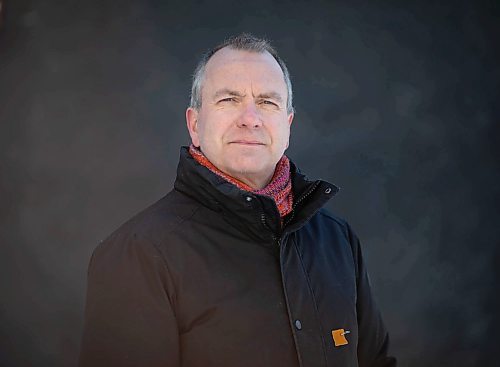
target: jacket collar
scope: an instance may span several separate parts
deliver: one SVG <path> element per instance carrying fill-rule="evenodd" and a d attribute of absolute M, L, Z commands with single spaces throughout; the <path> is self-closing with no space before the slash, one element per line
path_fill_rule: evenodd
<path fill-rule="evenodd" d="M 225 180 L 197 162 L 189 153 L 188 147 L 181 147 L 180 156 L 174 188 L 197 201 L 201 204 L 221 213 L 227 222 L 255 239 L 265 241 L 276 240 L 284 232 L 293 232 L 301 227 L 332 197 L 339 191 L 338 187 L 322 180 L 310 181 L 301 173 L 294 164 L 290 162 L 291 170 L 292 188 L 294 196 L 293 211 L 284 220 L 285 225 L 282 230 L 279 212 L 273 199 L 269 197 L 242 190 Z"/>

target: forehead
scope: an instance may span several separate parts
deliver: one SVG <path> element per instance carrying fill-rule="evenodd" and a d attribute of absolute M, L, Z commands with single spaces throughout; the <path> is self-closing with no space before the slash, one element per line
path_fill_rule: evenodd
<path fill-rule="evenodd" d="M 206 66 L 205 73 L 205 86 L 209 88 L 232 87 L 244 87 L 244 83 L 250 82 L 257 87 L 260 85 L 286 91 L 286 86 L 283 73 L 277 61 L 270 53 L 266 51 L 262 53 L 242 50 L 235 50 L 226 47 L 218 51 L 211 57 Z"/>

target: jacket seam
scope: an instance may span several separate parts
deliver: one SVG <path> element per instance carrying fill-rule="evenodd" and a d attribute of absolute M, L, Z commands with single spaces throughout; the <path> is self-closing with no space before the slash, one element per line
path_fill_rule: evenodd
<path fill-rule="evenodd" d="M 324 212 L 318 212 L 323 216 L 335 222 L 340 225 L 345 238 L 349 244 L 350 251 L 352 256 L 353 264 L 356 270 L 356 286 L 358 283 L 359 274 L 358 269 L 358 261 L 357 256 L 352 239 L 352 234 L 353 234 L 352 230 L 347 222 L 340 220 L 329 214 Z"/>
<path fill-rule="evenodd" d="M 164 266 L 168 276 L 171 280 L 172 281 L 173 279 L 169 266 L 166 260 L 161 252 L 158 247 L 151 239 L 139 234 L 136 234 L 138 238 L 140 238 L 150 244 L 150 246 L 155 250 L 153 251 L 157 252 Z M 174 285 L 173 289 L 174 291 L 173 298 L 177 300 L 177 291 Z M 172 304 L 172 308 L 174 311 L 175 317 L 177 320 L 177 316 L 175 310 L 175 309 Z M 172 300 L 169 301 L 172 303 Z"/>
<path fill-rule="evenodd" d="M 320 328 L 321 334 L 322 348 L 324 356 L 324 366 L 328 362 L 327 357 L 326 347 L 324 337 L 324 332 L 322 323 L 318 316 L 319 312 L 316 300 L 315 294 L 310 284 L 309 276 L 304 266 L 302 257 L 300 254 L 295 238 L 292 239 L 295 251 L 300 261 L 301 267 L 306 279 L 307 286 L 311 294 L 315 312 L 315 317 Z"/>
<path fill-rule="evenodd" d="M 140 234 L 133 232 L 136 236 L 141 238 L 149 243 L 153 247 L 160 257 L 162 262 L 166 269 L 168 275 L 171 280 L 174 287 L 174 296 L 177 300 L 177 290 L 173 281 L 173 277 L 168 262 L 156 241 L 146 235 Z M 200 207 L 199 205 L 193 209 L 192 213 L 181 220 L 173 226 L 170 230 L 166 232 L 166 235 L 172 233 L 177 230 L 180 225 L 186 221 L 192 218 L 199 209 Z M 175 308 L 174 311 L 175 313 Z"/>
<path fill-rule="evenodd" d="M 300 367 L 303 367 L 304 365 L 301 352 L 300 351 L 298 339 L 296 331 L 293 326 L 293 319 L 292 315 L 290 311 L 290 304 L 285 284 L 285 280 L 283 272 L 283 263 L 280 258 L 280 262 L 281 276 L 283 292 L 287 308 L 287 313 L 289 318 L 290 326 L 295 345 L 299 364 Z"/>
<path fill-rule="evenodd" d="M 325 211 L 319 210 L 318 213 L 323 216 L 335 222 L 339 225 L 341 226 L 344 231 L 344 233 L 346 236 L 347 238 L 347 232 L 346 234 L 347 229 L 346 226 L 346 222 L 340 219 L 336 218 L 328 213 L 323 212 Z"/>

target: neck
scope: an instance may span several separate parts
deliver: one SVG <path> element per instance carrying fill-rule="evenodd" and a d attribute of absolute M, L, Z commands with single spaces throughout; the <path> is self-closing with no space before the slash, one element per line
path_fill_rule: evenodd
<path fill-rule="evenodd" d="M 267 186 L 270 182 L 273 176 L 273 172 L 265 177 L 264 178 L 260 177 L 254 177 L 244 174 L 244 172 L 243 171 L 241 175 L 235 174 L 237 175 L 231 175 L 226 172 L 223 172 L 231 176 L 252 188 L 252 190 L 260 190 Z"/>

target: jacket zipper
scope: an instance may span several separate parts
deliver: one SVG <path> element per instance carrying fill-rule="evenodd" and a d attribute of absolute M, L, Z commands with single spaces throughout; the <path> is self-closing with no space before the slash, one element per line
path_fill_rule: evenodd
<path fill-rule="evenodd" d="M 276 243 L 277 247 L 280 247 L 281 243 L 281 237 L 280 235 L 276 235 L 269 226 L 266 221 L 266 217 L 265 213 L 261 213 L 261 217 L 260 217 L 262 225 L 264 226 L 271 231 L 273 241 Z"/>
<path fill-rule="evenodd" d="M 317 187 L 321 182 L 322 181 L 316 181 L 316 182 L 308 192 L 307 192 L 297 200 L 298 201 L 294 203 L 292 207 L 292 213 L 291 215 L 283 226 L 284 227 L 289 224 L 294 217 L 295 213 L 295 210 L 298 205 L 299 204 L 309 196 Z"/>
<path fill-rule="evenodd" d="M 322 181 L 316 181 L 314 185 L 292 205 L 292 213 L 288 220 L 283 224 L 283 228 L 290 223 L 293 218 L 294 218 L 295 212 L 296 207 L 304 200 L 314 192 L 321 182 Z M 262 213 L 260 218 L 263 225 L 267 228 L 272 231 L 270 227 L 268 225 L 266 221 L 266 217 L 265 213 Z M 272 236 L 274 241 L 276 241 L 277 246 L 280 247 L 281 245 L 281 236 L 276 236 L 273 232 Z"/>

